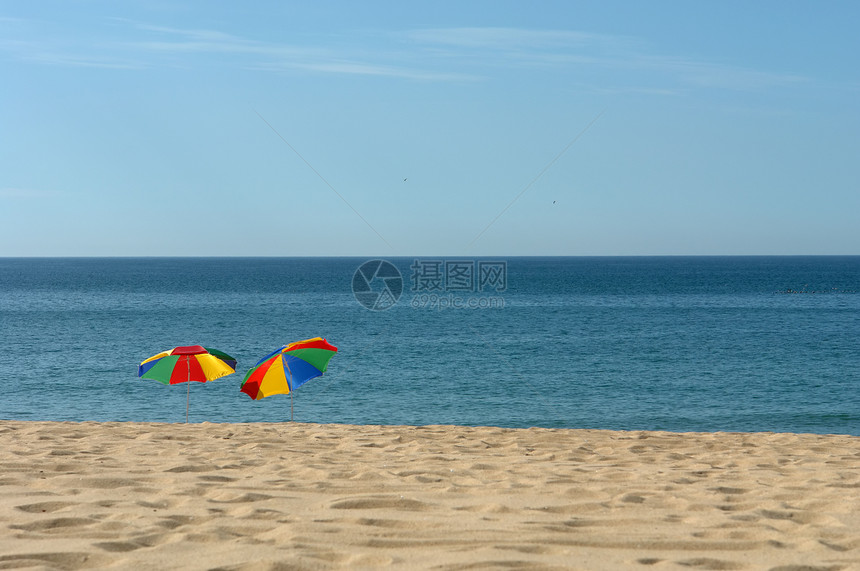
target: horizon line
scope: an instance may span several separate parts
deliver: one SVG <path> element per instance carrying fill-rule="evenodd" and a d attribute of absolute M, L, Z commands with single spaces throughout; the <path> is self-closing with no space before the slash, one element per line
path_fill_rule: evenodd
<path fill-rule="evenodd" d="M 803 254 L 515 254 L 511 255 L 499 254 L 466 255 L 460 254 L 414 254 L 392 255 L 331 254 L 323 255 L 200 255 L 188 254 L 166 255 L 6 255 L 0 255 L 0 260 L 21 259 L 205 259 L 303 259 L 336 258 L 375 259 L 441 258 L 455 259 L 502 258 L 691 258 L 744 257 L 749 258 L 760 257 L 860 257 L 860 254 L 837 253 L 825 254 L 815 254 L 805 253 Z"/>

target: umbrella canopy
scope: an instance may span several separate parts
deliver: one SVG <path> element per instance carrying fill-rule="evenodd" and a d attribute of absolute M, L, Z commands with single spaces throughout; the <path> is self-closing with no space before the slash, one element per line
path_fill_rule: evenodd
<path fill-rule="evenodd" d="M 138 374 L 140 378 L 155 380 L 163 384 L 171 384 L 188 383 L 187 393 L 190 394 L 190 381 L 207 382 L 234 373 L 237 361 L 232 357 L 218 350 L 205 348 L 198 345 L 176 347 L 168 351 L 164 351 L 145 360 L 140 364 Z M 187 394 L 186 413 L 186 423 L 188 420 L 188 396 Z"/>
<path fill-rule="evenodd" d="M 246 375 L 240 390 L 255 400 L 278 394 L 291 394 L 294 390 L 308 381 L 323 374 L 327 369 L 328 363 L 338 349 L 321 337 L 291 343 L 276 350 L 261 359 Z"/>
<path fill-rule="evenodd" d="M 237 361 L 227 354 L 217 350 L 196 345 L 176 347 L 168 351 L 164 351 L 145 360 L 140 364 L 138 377 L 148 379 L 155 380 L 163 384 L 176 384 L 193 381 L 206 382 L 234 373 Z"/>

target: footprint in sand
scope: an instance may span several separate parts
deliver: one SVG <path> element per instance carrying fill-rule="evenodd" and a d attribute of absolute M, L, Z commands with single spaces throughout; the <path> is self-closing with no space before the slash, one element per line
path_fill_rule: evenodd
<path fill-rule="evenodd" d="M 113 560 L 107 557 L 91 553 L 71 552 L 57 552 L 55 553 L 32 553 L 4 555 L 0 556 L 0 569 L 45 568 L 71 570 L 83 569 L 107 566 Z"/>
<path fill-rule="evenodd" d="M 71 502 L 43 502 L 39 503 L 16 506 L 16 509 L 30 513 L 50 513 L 58 511 L 64 508 L 73 506 L 78 504 Z"/>
<path fill-rule="evenodd" d="M 397 497 L 373 496 L 375 497 L 368 497 L 338 500 L 330 504 L 331 509 L 392 509 L 404 511 L 426 511 L 431 509 L 430 505 L 420 501 Z"/>
<path fill-rule="evenodd" d="M 743 564 L 730 561 L 711 558 L 696 558 L 687 560 L 679 561 L 677 563 L 683 566 L 697 569 L 712 570 L 734 570 L 744 568 Z"/>
<path fill-rule="evenodd" d="M 85 527 L 98 522 L 90 518 L 79 518 L 69 517 L 67 518 L 58 518 L 47 520 L 42 520 L 26 524 L 10 525 L 10 529 L 16 529 L 25 531 L 50 533 L 53 532 L 65 532 L 70 528 L 74 528 Z"/>

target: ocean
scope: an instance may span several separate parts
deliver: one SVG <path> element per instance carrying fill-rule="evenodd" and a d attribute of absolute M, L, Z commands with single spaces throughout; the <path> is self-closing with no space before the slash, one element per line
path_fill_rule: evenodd
<path fill-rule="evenodd" d="M 190 422 L 280 422 L 290 420 L 291 397 L 279 394 L 256 402 L 238 391 L 245 373 L 260 358 L 288 342 L 320 336 L 339 348 L 325 375 L 293 391 L 294 420 L 301 422 L 407 425 L 441 424 L 630 430 L 778 432 L 860 434 L 860 256 L 788 257 L 385 258 L 0 258 L 0 420 L 185 422 L 187 385 L 168 386 L 136 377 L 140 361 L 177 345 L 205 345 L 231 354 L 239 361 L 236 374 L 190 387 Z"/>

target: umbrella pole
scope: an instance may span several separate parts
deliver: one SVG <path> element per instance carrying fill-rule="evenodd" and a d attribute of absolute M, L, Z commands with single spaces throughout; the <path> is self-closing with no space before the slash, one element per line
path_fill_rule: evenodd
<path fill-rule="evenodd" d="M 293 412 L 293 400 L 292 373 L 290 368 L 285 359 L 283 362 L 287 372 L 289 373 L 289 377 L 287 380 L 290 398 L 291 400 L 291 417 L 290 421 L 292 422 L 294 417 Z"/>
<path fill-rule="evenodd" d="M 187 389 L 186 412 L 186 423 L 188 423 L 189 408 L 190 394 L 190 359 L 186 358 L 187 368 Z"/>

